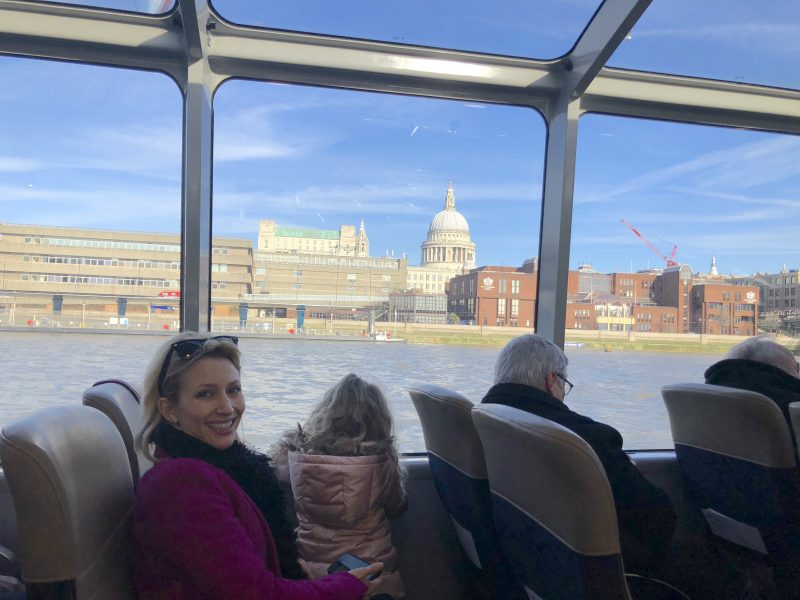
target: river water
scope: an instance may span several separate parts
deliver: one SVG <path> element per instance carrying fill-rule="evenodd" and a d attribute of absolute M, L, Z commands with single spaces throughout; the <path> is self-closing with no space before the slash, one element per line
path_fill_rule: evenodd
<path fill-rule="evenodd" d="M 491 385 L 493 364 L 500 349 L 435 345 L 283 339 L 243 338 L 239 344 L 243 354 L 242 380 L 248 407 L 243 420 L 245 441 L 264 449 L 285 430 L 306 419 L 311 407 L 334 382 L 351 371 L 380 385 L 392 404 L 400 446 L 404 452 L 423 451 L 424 445 L 419 422 L 405 388 L 416 383 L 430 383 L 456 390 L 477 403 Z M 117 378 L 140 382 L 150 358 L 167 338 L 162 336 L 0 332 L 0 426 L 46 405 L 79 404 L 83 390 L 98 379 Z M 704 370 L 720 356 L 686 353 L 605 352 L 566 348 L 570 362 L 568 376 L 575 386 L 566 403 L 574 410 L 616 427 L 623 434 L 626 449 L 672 448 L 667 416 L 660 395 L 660 387 L 667 383 L 702 382 Z"/>

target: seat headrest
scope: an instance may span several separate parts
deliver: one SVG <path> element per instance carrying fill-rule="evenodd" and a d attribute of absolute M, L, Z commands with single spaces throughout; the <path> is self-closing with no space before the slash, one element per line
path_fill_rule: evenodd
<path fill-rule="evenodd" d="M 619 554 L 620 548 L 614 499 L 603 467 L 593 450 L 582 438 L 558 424 L 524 411 L 499 404 L 483 404 L 473 409 L 473 418 L 483 444 L 492 492 L 506 499 L 547 529 L 574 551 L 584 555 L 599 556 Z"/>
<path fill-rule="evenodd" d="M 132 477 L 124 444 L 114 425 L 100 412 L 84 406 L 59 406 L 45 409 L 5 426 L 0 437 L 0 455 L 16 509 L 20 541 L 19 554 L 24 579 L 32 583 L 42 583 L 75 580 L 77 589 L 99 590 L 97 597 L 129 597 L 125 587 L 118 591 L 115 582 L 127 579 L 125 555 L 127 550 L 129 518 L 134 498 Z"/>
<path fill-rule="evenodd" d="M 98 382 L 84 391 L 82 399 L 83 404 L 101 411 L 114 423 L 123 439 L 131 466 L 134 482 L 138 482 L 139 477 L 151 466 L 149 461 L 142 455 L 136 451 L 135 439 L 142 426 L 143 420 L 143 408 L 140 402 L 140 395 L 137 388 L 126 382 L 112 379 Z"/>
<path fill-rule="evenodd" d="M 797 465 L 793 444 L 787 423 L 779 407 L 772 400 L 756 392 L 706 384 L 687 383 L 662 386 L 662 394 L 669 416 L 672 435 L 675 443 L 694 447 L 772 468 L 791 468 Z"/>
<path fill-rule="evenodd" d="M 434 385 L 418 385 L 407 389 L 420 419 L 427 451 L 446 461 L 470 477 L 478 479 L 486 479 L 486 469 L 480 440 L 472 422 L 471 413 L 473 403 L 459 393 Z"/>

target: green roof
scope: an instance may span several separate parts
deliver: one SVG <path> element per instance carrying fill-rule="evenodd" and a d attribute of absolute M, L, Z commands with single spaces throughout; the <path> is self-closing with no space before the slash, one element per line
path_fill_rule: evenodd
<path fill-rule="evenodd" d="M 276 229 L 276 236 L 279 237 L 306 238 L 337 240 L 339 239 L 339 231 L 333 230 L 324 230 L 308 229 L 288 227 L 282 227 L 278 226 Z"/>

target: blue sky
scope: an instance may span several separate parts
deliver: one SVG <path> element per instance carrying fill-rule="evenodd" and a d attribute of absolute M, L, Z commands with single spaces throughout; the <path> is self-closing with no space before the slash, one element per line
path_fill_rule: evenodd
<path fill-rule="evenodd" d="M 458 208 L 469 221 L 480 264 L 516 264 L 537 253 L 545 127 L 538 113 L 526 109 L 234 80 L 224 85 L 215 96 L 215 235 L 254 237 L 258 219 L 275 218 L 280 224 L 333 229 L 365 219 L 373 255 L 406 253 L 415 265 L 431 218 L 441 208 L 449 179 L 454 181 Z M 746 273 L 800 267 L 800 141 L 797 137 L 589 115 L 580 122 L 571 264 L 590 262 L 603 271 L 637 269 L 659 265 L 659 259 L 618 221 L 625 217 L 666 253 L 677 243 L 679 258 L 704 271 L 714 253 L 723 273 Z M 172 80 L 158 74 L 0 57 L 0 219 L 10 222 L 166 232 L 179 231 L 181 97 Z M 598 3 L 576 0 L 533 2 L 429 4 L 415 3 L 378 3 L 353 0 L 334 12 L 322 9 L 330 3 L 255 3 L 226 0 L 217 3 L 224 17 L 257 25 L 275 24 L 282 27 L 548 58 L 567 51 Z M 800 6 L 793 0 L 777 0 L 763 6 L 747 1 L 656 0 L 611 60 L 610 65 L 798 88 L 800 84 Z M 158 0 L 108 2 L 104 6 L 143 10 Z"/>

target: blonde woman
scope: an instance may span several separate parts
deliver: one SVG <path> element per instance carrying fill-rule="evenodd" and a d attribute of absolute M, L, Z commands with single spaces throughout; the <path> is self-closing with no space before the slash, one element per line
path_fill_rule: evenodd
<path fill-rule="evenodd" d="M 248 599 L 359 600 L 381 581 L 368 582 L 366 578 L 380 570 L 381 564 L 308 582 L 299 564 L 296 542 L 285 515 L 283 499 L 273 467 L 266 456 L 253 451 L 239 441 L 236 433 L 246 406 L 240 379 L 241 364 L 237 338 L 230 336 L 205 336 L 187 332 L 170 340 L 156 356 L 146 376 L 144 401 L 145 423 L 138 440 L 140 446 L 156 463 L 139 482 L 132 523 L 134 579 L 139 599 L 201 600 Z"/>

